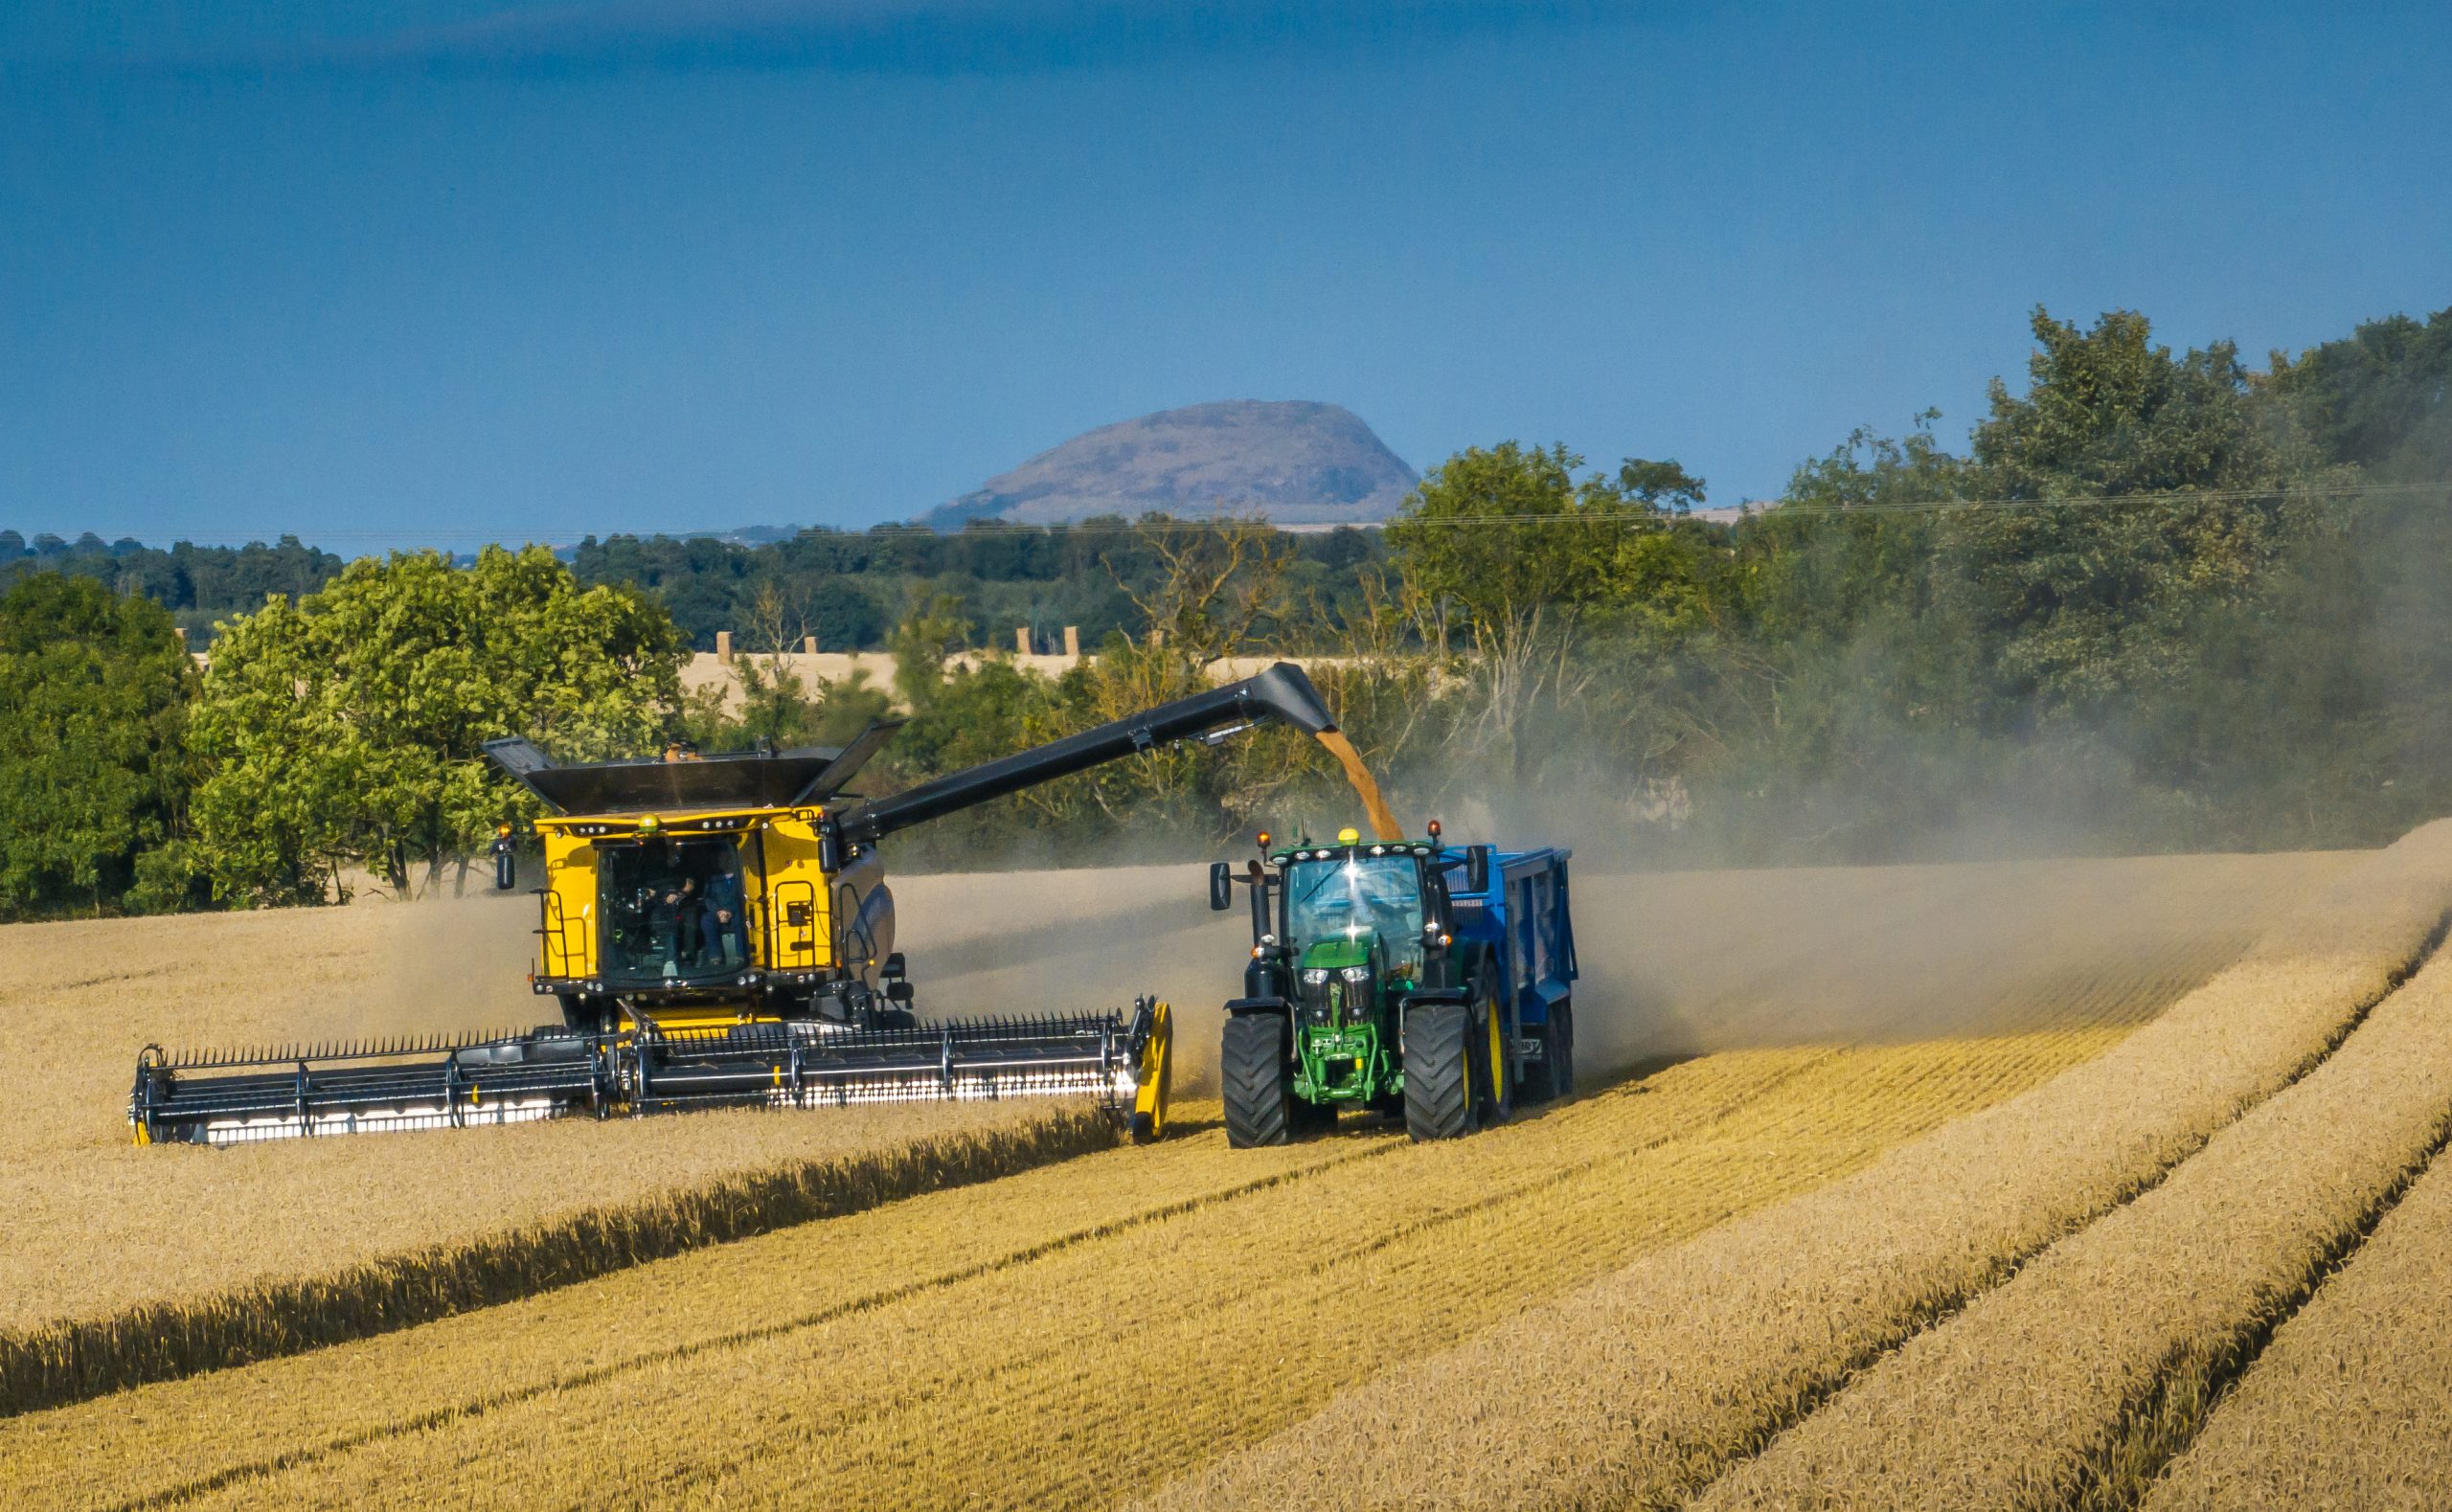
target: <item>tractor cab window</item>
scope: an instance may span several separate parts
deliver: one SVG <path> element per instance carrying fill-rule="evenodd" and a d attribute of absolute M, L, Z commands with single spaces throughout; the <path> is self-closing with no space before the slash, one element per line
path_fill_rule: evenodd
<path fill-rule="evenodd" d="M 1424 914 L 1419 867 L 1410 855 L 1356 856 L 1335 859 L 1292 862 L 1285 869 L 1287 940 L 1299 949 L 1323 938 L 1337 937 L 1357 939 L 1376 934 L 1392 971 L 1404 978 L 1420 977 Z"/>
<path fill-rule="evenodd" d="M 698 981 L 738 973 L 748 961 L 748 951 L 739 847 L 734 837 L 677 840 L 668 837 L 604 848 L 602 869 L 604 976 L 634 985 Z"/>

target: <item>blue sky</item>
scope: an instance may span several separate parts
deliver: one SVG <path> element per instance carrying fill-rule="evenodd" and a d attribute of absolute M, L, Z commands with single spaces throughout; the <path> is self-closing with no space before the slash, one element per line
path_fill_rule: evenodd
<path fill-rule="evenodd" d="M 789 522 L 857 526 L 915 514 L 1083 428 L 1165 407 L 1232 396 L 1341 401 L 1419 467 L 1471 442 L 1561 440 L 1594 460 L 1673 455 L 1709 479 L 1715 504 L 1777 492 L 1795 464 L 1863 423 L 1896 432 L 1930 403 L 1954 441 L 1980 412 L 1989 377 L 2022 372 L 2028 312 L 2143 308 L 2177 346 L 2235 336 L 2251 354 L 2331 338 L 2366 317 L 2452 306 L 2452 7 L 2429 6 L 1396 6 L 705 0 L 506 7 L 498 0 L 284 0 L 246 7 L 17 0 L 0 15 L 0 527 L 230 541 L 291 530 L 343 550 Z"/>

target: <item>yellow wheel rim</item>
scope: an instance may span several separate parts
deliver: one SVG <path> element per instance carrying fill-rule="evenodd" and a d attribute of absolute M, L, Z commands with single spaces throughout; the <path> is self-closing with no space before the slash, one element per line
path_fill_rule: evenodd
<path fill-rule="evenodd" d="M 1506 1071 L 1502 1016 L 1498 1003 L 1492 1001 L 1487 1009 L 1489 1049 L 1488 1061 L 1490 1072 L 1490 1093 L 1493 1106 L 1504 1102 Z"/>
<path fill-rule="evenodd" d="M 1169 1004 L 1162 1002 L 1153 1004 L 1153 1021 L 1150 1036 L 1144 1049 L 1140 1081 L 1135 1099 L 1135 1138 L 1142 1142 L 1154 1141 L 1165 1135 L 1170 1104 L 1171 1058 L 1171 1014 Z"/>

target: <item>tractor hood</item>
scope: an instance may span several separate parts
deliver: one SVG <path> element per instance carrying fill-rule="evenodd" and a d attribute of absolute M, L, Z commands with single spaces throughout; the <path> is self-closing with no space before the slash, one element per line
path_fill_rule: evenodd
<path fill-rule="evenodd" d="M 1305 970 L 1320 969 L 1334 971 L 1351 967 L 1371 965 L 1375 935 L 1367 931 L 1358 937 L 1333 936 L 1314 941 L 1304 949 L 1299 967 Z"/>

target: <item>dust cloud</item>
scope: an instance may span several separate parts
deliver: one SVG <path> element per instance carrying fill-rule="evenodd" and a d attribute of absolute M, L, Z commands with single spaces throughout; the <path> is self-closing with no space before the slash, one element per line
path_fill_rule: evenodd
<path fill-rule="evenodd" d="M 2039 1030 L 2103 1014 L 2106 1002 L 2144 1016 L 2216 970 L 2355 853 L 2048 859 L 1895 866 L 1632 871 L 1587 828 L 1577 840 L 1572 898 L 1582 979 L 1576 988 L 1579 1063 L 1588 1079 L 1717 1049 L 1801 1043 L 1860 1043 Z M 1239 994 L 1250 937 L 1244 909 L 1209 910 L 1204 862 L 894 875 L 898 933 L 922 1015 L 949 1017 L 1123 1012 L 1143 993 L 1169 1000 L 1176 1013 L 1178 1088 L 1191 1096 L 1213 1092 L 1222 1003 Z M 373 979 L 347 1018 L 351 1033 L 523 1027 L 556 1019 L 555 1004 L 527 991 L 536 916 L 532 896 L 485 892 L 464 898 L 364 905 L 383 915 L 373 935 Z"/>
<path fill-rule="evenodd" d="M 377 899 L 351 905 L 375 914 L 379 927 L 375 969 L 357 1004 L 353 1032 L 367 1037 L 472 1030 L 518 1030 L 561 1020 L 556 1001 L 531 993 L 528 980 L 535 959 L 538 903 L 528 891 L 472 891 L 467 895 L 403 902 Z"/>
<path fill-rule="evenodd" d="M 1588 1079 L 1724 1049 L 1816 1043 L 1855 1044 L 2034 1031 L 2150 1014 L 2220 968 L 2358 853 L 2038 860 L 1972 864 L 1629 873 L 1576 868 L 1572 893 L 1581 978 L 1576 989 L 1579 1065 Z M 1176 1009 L 1179 1088 L 1194 1095 L 1213 1089 L 1222 1003 L 1239 993 L 1249 930 L 1243 912 L 1209 913 L 1202 868 L 1184 866 L 922 875 L 896 882 L 901 936 L 923 1012 L 947 1016 L 1122 1009 L 1144 991 L 1168 999 Z"/>

